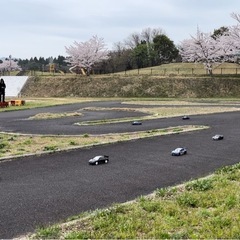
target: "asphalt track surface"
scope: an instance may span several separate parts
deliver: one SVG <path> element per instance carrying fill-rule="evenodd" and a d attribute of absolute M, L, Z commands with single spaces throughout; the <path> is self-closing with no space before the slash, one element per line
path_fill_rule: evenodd
<path fill-rule="evenodd" d="M 208 175 L 220 167 L 234 164 L 239 162 L 240 150 L 239 146 L 240 136 L 240 112 L 234 112 L 191 116 L 190 120 L 184 122 L 179 117 L 145 121 L 142 126 L 133 126 L 129 123 L 101 125 L 97 127 L 80 127 L 78 131 L 70 124 L 78 120 L 95 119 L 132 116 L 139 117 L 139 113 L 105 111 L 101 112 L 92 112 L 87 111 L 81 119 L 42 121 L 37 121 L 33 124 L 26 118 L 39 112 L 54 112 L 71 111 L 87 106 L 103 106 L 110 107 L 123 106 L 116 102 L 99 102 L 95 103 L 75 104 L 48 108 L 0 113 L 1 131 L 10 131 L 26 133 L 61 134 L 97 133 L 134 131 L 189 124 L 207 125 L 211 128 L 206 130 L 156 137 L 75 150 L 61 152 L 36 156 L 22 157 L 9 161 L 0 161 L 0 238 L 11 238 L 34 231 L 38 227 L 60 222 L 70 216 L 75 215 L 87 210 L 92 210 L 109 206 L 113 203 L 119 203 L 134 199 L 139 196 L 148 194 L 159 188 L 176 185 L 188 180 Z M 110 155 L 110 163 L 96 166 L 88 166 L 88 160 L 94 156 L 103 154 Z M 189 154 L 179 157 L 172 157 L 170 151 L 179 146 L 186 146 Z M 212 141 L 213 134 L 224 134 L 224 141 Z M 46 121 L 53 127 L 47 127 Z"/>

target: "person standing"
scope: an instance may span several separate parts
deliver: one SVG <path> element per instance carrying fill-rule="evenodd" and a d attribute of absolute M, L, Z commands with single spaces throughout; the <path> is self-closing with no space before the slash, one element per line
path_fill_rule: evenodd
<path fill-rule="evenodd" d="M 3 79 L 1 79 L 0 82 L 0 102 L 5 102 L 5 91 L 6 85 Z"/>

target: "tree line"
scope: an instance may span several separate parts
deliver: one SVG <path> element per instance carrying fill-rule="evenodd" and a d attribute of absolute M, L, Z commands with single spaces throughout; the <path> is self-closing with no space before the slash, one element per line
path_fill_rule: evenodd
<path fill-rule="evenodd" d="M 81 67 L 88 68 L 91 64 L 91 70 L 98 74 L 105 73 L 111 73 L 133 69 L 149 67 L 171 62 L 180 58 L 179 55 L 178 50 L 174 43 L 160 28 L 156 29 L 146 28 L 140 33 L 132 33 L 127 39 L 122 42 L 114 43 L 113 50 L 105 52 L 105 58 L 99 61 L 99 56 L 92 56 L 92 61 Z M 71 57 L 59 56 L 57 57 L 52 57 L 46 58 L 42 57 L 38 58 L 36 57 L 28 59 L 19 59 L 18 64 L 23 70 L 40 71 L 49 71 L 49 65 L 54 63 L 55 70 L 59 70 L 65 72 L 69 71 L 69 68 L 74 65 L 75 60 L 79 63 L 79 59 L 74 60 Z M 71 46 L 66 48 L 66 52 L 71 56 L 75 55 L 72 53 L 80 49 L 82 56 L 85 52 L 89 52 L 89 48 L 95 51 L 96 47 L 99 49 L 99 44 L 101 43 L 103 48 L 104 44 L 103 40 L 95 36 L 88 41 L 83 43 L 75 43 Z"/>
<path fill-rule="evenodd" d="M 60 56 L 56 57 L 50 57 L 46 58 L 42 57 L 37 58 L 37 57 L 32 58 L 28 59 L 20 59 L 18 60 L 18 64 L 24 72 L 25 71 L 49 71 L 49 68 L 50 64 L 54 64 L 54 65 L 57 70 L 64 71 L 64 72 L 67 71 L 68 67 L 68 63 L 66 61 L 66 57 L 58 55 Z"/>

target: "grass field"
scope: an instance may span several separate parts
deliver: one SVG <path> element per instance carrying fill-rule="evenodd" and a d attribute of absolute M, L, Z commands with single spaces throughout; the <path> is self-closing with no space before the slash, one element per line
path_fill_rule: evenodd
<path fill-rule="evenodd" d="M 184 75 L 182 76 L 197 75 L 208 75 L 206 70 L 203 65 L 204 64 L 196 63 L 171 63 L 167 64 L 163 64 L 159 66 L 149 67 L 147 68 L 130 70 L 123 72 L 116 73 L 114 74 L 123 75 L 159 75 L 166 76 L 170 75 L 175 76 L 173 75 L 179 76 Z M 213 68 L 213 75 L 238 74 L 240 74 L 240 67 L 238 64 L 232 63 L 222 63 L 224 64 L 214 65 Z"/>

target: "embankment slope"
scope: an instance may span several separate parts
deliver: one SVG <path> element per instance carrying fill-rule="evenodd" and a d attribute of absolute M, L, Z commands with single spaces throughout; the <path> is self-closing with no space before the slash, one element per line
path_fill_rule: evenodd
<path fill-rule="evenodd" d="M 70 77 L 64 76 L 60 77 L 56 76 L 50 77 L 30 77 L 24 87 L 21 91 L 21 95 L 27 97 L 185 97 L 199 98 L 216 97 L 240 97 L 240 78 L 208 77 L 169 77 L 147 76 L 101 76 L 82 76 Z"/>

